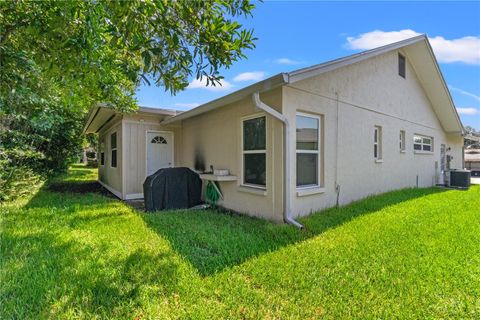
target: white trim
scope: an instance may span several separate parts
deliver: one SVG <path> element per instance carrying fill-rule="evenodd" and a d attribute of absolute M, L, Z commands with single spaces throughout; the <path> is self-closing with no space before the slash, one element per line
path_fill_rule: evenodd
<path fill-rule="evenodd" d="M 172 151 L 171 154 L 171 167 L 175 167 L 174 156 L 175 150 L 174 137 L 174 133 L 173 131 L 161 130 L 145 130 L 145 179 L 148 175 L 148 147 L 149 143 L 148 138 L 148 133 L 167 133 L 171 134 L 172 139 L 171 144 Z"/>
<path fill-rule="evenodd" d="M 315 187 L 301 188 L 297 188 L 297 189 L 296 193 L 297 197 L 302 197 L 312 195 L 325 193 L 326 191 L 327 190 L 323 187 L 319 187 L 317 186 Z"/>
<path fill-rule="evenodd" d="M 138 193 L 134 194 L 128 194 L 125 196 L 125 200 L 142 199 L 144 198 L 144 194 L 142 193 Z"/>
<path fill-rule="evenodd" d="M 208 102 L 195 108 L 166 119 L 161 122 L 162 125 L 166 125 L 175 122 L 187 119 L 214 110 L 218 108 L 238 101 L 252 94 L 268 91 L 288 83 L 288 75 L 285 73 L 280 73 L 271 77 L 253 84 L 229 94 Z"/>
<path fill-rule="evenodd" d="M 252 186 L 246 185 L 242 185 L 238 187 L 237 190 L 241 192 L 248 193 L 261 196 L 266 196 L 267 194 L 267 193 L 266 189 Z"/>
<path fill-rule="evenodd" d="M 362 61 L 369 59 L 376 56 L 408 46 L 421 41 L 428 41 L 426 35 L 424 34 L 410 38 L 400 41 L 372 49 L 348 56 L 323 63 L 304 68 L 288 73 L 289 79 L 288 78 L 289 83 L 297 82 L 331 71 Z"/>
<path fill-rule="evenodd" d="M 122 155 L 121 162 L 122 186 L 122 195 L 125 199 L 127 195 L 126 193 L 127 187 L 126 166 L 126 138 L 125 140 L 126 134 L 126 127 L 125 123 L 122 118 L 121 125 L 121 157 Z M 117 150 L 118 148 L 118 137 L 117 139 Z M 117 166 L 118 164 L 118 154 L 117 156 Z"/>
<path fill-rule="evenodd" d="M 118 191 L 114 189 L 105 183 L 100 180 L 97 180 L 99 184 L 100 184 L 110 192 L 120 199 L 122 199 L 123 200 L 121 192 Z"/>
<path fill-rule="evenodd" d="M 297 144 L 296 135 L 296 129 L 295 132 L 295 147 L 296 155 L 300 153 L 301 154 L 317 154 L 317 183 L 312 185 L 304 185 L 298 186 L 295 180 L 295 184 L 297 192 L 297 197 L 300 191 L 303 195 L 302 190 L 317 188 L 316 189 L 321 188 L 322 174 L 321 170 L 322 166 L 322 162 L 321 155 L 320 151 L 322 147 L 321 142 L 321 131 L 323 130 L 322 125 L 322 115 L 313 114 L 309 113 L 301 112 L 296 112 L 295 117 L 295 129 L 297 126 L 296 117 L 299 116 L 309 118 L 316 119 L 318 123 L 317 134 L 317 150 L 311 150 L 297 149 L 296 144 Z M 297 160 L 295 156 L 295 165 L 297 168 Z"/>
<path fill-rule="evenodd" d="M 454 106 L 453 100 L 449 91 L 430 44 L 426 35 L 421 35 L 376 48 L 341 58 L 294 71 L 287 73 L 281 73 L 261 81 L 222 97 L 185 112 L 166 119 L 161 122 L 162 125 L 168 124 L 190 118 L 218 108 L 245 98 L 248 95 L 267 91 L 283 85 L 287 85 L 340 68 L 381 55 L 388 52 L 405 48 L 411 45 L 423 42 L 432 60 L 442 86 L 446 93 L 451 109 L 455 116 L 459 131 L 447 131 L 450 133 L 463 133 L 463 127 L 458 114 Z M 405 53 L 405 56 L 412 66 L 411 60 Z"/>
<path fill-rule="evenodd" d="M 251 114 L 240 118 L 240 146 L 241 160 L 240 162 L 241 166 L 240 170 L 241 176 L 239 180 L 240 182 L 239 186 L 248 188 L 252 188 L 262 190 L 266 190 L 267 178 L 268 178 L 267 161 L 267 131 L 268 133 L 267 127 L 268 123 L 267 122 L 267 117 L 265 112 L 256 112 L 258 113 Z M 265 119 L 265 149 L 259 150 L 244 150 L 244 122 L 253 119 L 262 118 L 263 116 Z M 253 184 L 245 183 L 244 178 L 244 154 L 265 154 L 265 186 Z"/>
<path fill-rule="evenodd" d="M 158 122 L 143 121 L 137 120 L 123 120 L 124 123 L 135 124 L 142 124 L 155 125 L 160 126 L 160 121 Z"/>
<path fill-rule="evenodd" d="M 425 155 L 432 155 L 435 153 L 432 151 L 426 151 L 418 150 L 414 150 L 414 154 Z"/>

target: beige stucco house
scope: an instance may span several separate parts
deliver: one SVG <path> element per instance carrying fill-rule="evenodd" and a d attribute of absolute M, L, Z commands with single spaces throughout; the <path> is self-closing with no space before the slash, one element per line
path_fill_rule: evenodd
<path fill-rule="evenodd" d="M 369 195 L 407 187 L 427 187 L 443 182 L 443 171 L 447 168 L 462 168 L 463 127 L 429 43 L 424 35 L 297 71 L 279 74 L 183 113 L 167 110 L 140 108 L 136 114 L 120 114 L 109 108 L 97 107 L 90 112 L 84 132 L 97 132 L 100 138 L 99 167 L 99 181 L 121 199 L 142 198 L 142 184 L 146 176 L 162 167 L 183 166 L 201 171 L 216 168 L 229 170 L 230 176 L 202 175 L 203 179 L 217 180 L 224 197 L 219 204 L 229 209 L 279 222 L 283 221 L 298 225 L 294 219 L 337 204 L 343 205 Z"/>

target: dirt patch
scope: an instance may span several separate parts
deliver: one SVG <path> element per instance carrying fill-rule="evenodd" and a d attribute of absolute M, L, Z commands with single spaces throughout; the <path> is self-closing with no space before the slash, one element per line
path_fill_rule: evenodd
<path fill-rule="evenodd" d="M 56 182 L 58 183 L 53 183 L 47 186 L 47 190 L 49 191 L 61 193 L 78 193 L 82 194 L 89 193 L 96 193 L 104 195 L 110 197 L 115 198 L 115 196 L 97 182 Z"/>

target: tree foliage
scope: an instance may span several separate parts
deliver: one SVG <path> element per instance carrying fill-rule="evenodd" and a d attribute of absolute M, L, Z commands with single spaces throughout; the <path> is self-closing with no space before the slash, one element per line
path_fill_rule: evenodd
<path fill-rule="evenodd" d="M 209 85 L 219 85 L 222 78 L 220 71 L 245 56 L 245 50 L 253 48 L 255 40 L 251 30 L 244 29 L 237 19 L 251 15 L 254 6 L 247 0 L 168 1 L 164 0 L 101 1 L 13 1 L 0 1 L 0 160 L 5 168 L 0 175 L 0 189 L 24 169 L 34 172 L 45 172 L 63 170 L 76 156 L 83 143 L 81 132 L 85 112 L 92 106 L 100 102 L 105 103 L 119 110 L 127 112 L 136 109 L 135 91 L 142 82 L 148 83 L 153 82 L 174 94 L 186 88 L 191 78 L 206 78 Z"/>
<path fill-rule="evenodd" d="M 466 134 L 464 141 L 464 146 L 468 148 L 480 148 L 480 131 L 470 126 L 466 126 L 465 128 Z"/>

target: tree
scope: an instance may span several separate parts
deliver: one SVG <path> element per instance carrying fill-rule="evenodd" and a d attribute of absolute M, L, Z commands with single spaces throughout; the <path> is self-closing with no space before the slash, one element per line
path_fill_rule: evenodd
<path fill-rule="evenodd" d="M 464 146 L 468 148 L 480 148 L 480 131 L 478 131 L 474 128 L 470 126 L 466 126 L 465 129 L 466 133 L 464 139 Z"/>
<path fill-rule="evenodd" d="M 125 112 L 136 109 L 135 90 L 142 82 L 148 83 L 152 80 L 173 94 L 186 88 L 191 77 L 206 78 L 209 85 L 219 85 L 222 78 L 220 71 L 245 56 L 245 50 L 253 48 L 255 39 L 251 30 L 244 29 L 236 20 L 243 16 L 250 16 L 254 7 L 248 0 L 209 0 L 203 1 L 181 0 L 176 1 L 158 0 L 106 1 L 13 1 L 0 1 L 0 162 L 8 163 L 13 172 L 21 167 L 38 172 L 64 170 L 77 153 L 83 142 L 80 133 L 85 111 L 97 103 L 102 102 Z M 4 180 L 0 174 L 0 189 Z"/>

